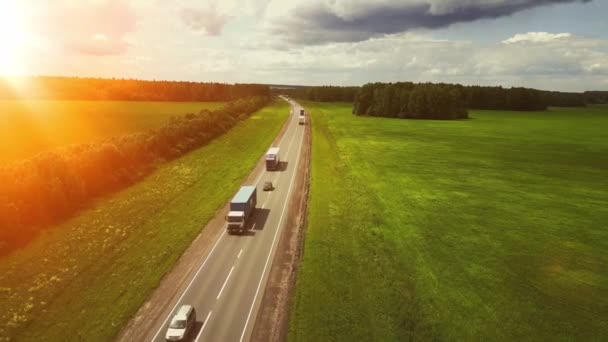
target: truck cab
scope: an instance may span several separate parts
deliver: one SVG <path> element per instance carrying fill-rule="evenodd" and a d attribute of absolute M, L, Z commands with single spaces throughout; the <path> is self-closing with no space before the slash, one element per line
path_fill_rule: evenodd
<path fill-rule="evenodd" d="M 240 230 L 244 229 L 245 225 L 245 213 L 242 211 L 229 211 L 229 212 L 226 217 L 227 229 L 228 231 Z"/>

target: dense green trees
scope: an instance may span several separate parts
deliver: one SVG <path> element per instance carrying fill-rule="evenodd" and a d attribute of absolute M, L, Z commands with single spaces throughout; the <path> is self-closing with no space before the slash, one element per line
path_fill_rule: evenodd
<path fill-rule="evenodd" d="M 467 108 L 472 109 L 503 110 L 528 111 L 546 110 L 548 105 L 541 91 L 535 89 L 523 88 L 482 87 L 480 86 L 463 87 Z M 458 85 L 454 87 L 462 87 Z"/>
<path fill-rule="evenodd" d="M 457 84 L 416 84 L 409 82 L 399 82 L 397 83 L 370 83 L 360 87 L 346 87 L 330 86 L 314 87 L 296 86 L 291 88 L 284 86 L 274 89 L 277 94 L 286 94 L 299 99 L 322 102 L 354 102 L 353 114 L 362 115 L 411 118 L 425 118 L 446 119 L 467 117 L 462 108 L 471 109 L 529 111 L 546 110 L 548 106 L 568 107 L 581 106 L 596 103 L 608 103 L 608 92 L 596 91 L 581 93 L 546 91 L 517 87 L 511 88 L 480 86 L 465 86 Z"/>
<path fill-rule="evenodd" d="M 586 106 L 585 98 L 583 93 L 562 92 L 550 91 L 542 91 L 543 100 L 550 106 L 561 107 L 581 107 Z"/>
<path fill-rule="evenodd" d="M 546 110 L 548 106 L 584 106 L 588 103 L 593 103 L 590 99 L 598 103 L 608 98 L 603 92 L 572 93 L 543 91 L 533 89 L 517 87 L 513 88 L 474 86 L 467 86 L 448 84 L 415 84 L 407 81 L 398 83 L 369 83 L 359 89 L 354 104 L 353 114 L 362 115 L 409 118 L 448 119 L 467 118 L 466 109 L 529 111 Z"/>
<path fill-rule="evenodd" d="M 0 78 L 0 98 L 4 99 L 25 98 L 63 100 L 98 100 L 153 101 L 227 101 L 250 96 L 269 96 L 270 91 L 267 85 L 208 83 L 160 81 L 149 81 L 125 79 L 110 79 L 63 77 L 30 77 L 21 79 L 15 84 Z"/>
<path fill-rule="evenodd" d="M 102 142 L 76 145 L 41 153 L 34 157 L 7 165 L 0 165 L 0 254 L 6 253 L 15 247 L 28 241 L 41 229 L 53 222 L 72 214 L 94 197 L 112 192 L 134 182 L 147 174 L 161 161 L 175 158 L 203 145 L 229 129 L 238 122 L 267 104 L 270 97 L 252 97 L 231 102 L 222 108 L 215 110 L 202 110 L 196 114 L 192 113 L 174 118 L 163 127 L 143 133 L 138 133 L 107 139 Z"/>
<path fill-rule="evenodd" d="M 353 114 L 360 115 L 424 119 L 456 119 L 468 117 L 461 86 L 454 86 L 443 84 L 433 84 L 429 83 L 419 84 L 408 82 L 400 82 L 398 83 L 372 83 L 364 85 L 357 94 L 354 104 Z"/>
<path fill-rule="evenodd" d="M 591 104 L 608 104 L 608 91 L 587 91 L 582 94 L 586 103 Z"/>

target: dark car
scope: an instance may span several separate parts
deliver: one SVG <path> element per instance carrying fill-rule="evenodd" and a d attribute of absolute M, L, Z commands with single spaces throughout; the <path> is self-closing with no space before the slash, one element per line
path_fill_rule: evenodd
<path fill-rule="evenodd" d="M 266 191 L 270 191 L 274 190 L 274 187 L 271 181 L 266 181 L 263 186 L 263 190 Z"/>

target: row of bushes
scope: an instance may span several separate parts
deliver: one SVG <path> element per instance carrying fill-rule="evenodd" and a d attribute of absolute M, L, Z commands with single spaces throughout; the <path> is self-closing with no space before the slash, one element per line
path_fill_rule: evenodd
<path fill-rule="evenodd" d="M 136 133 L 108 139 L 97 143 L 81 144 L 41 153 L 34 157 L 0 167 L 0 249 L 0 254 L 5 254 L 17 246 L 27 243 L 37 232 L 51 224 L 74 213 L 92 198 L 121 189 L 150 173 L 159 162 L 175 158 L 203 145 L 226 131 L 252 113 L 267 105 L 270 97 L 254 97 L 234 101 L 217 110 L 202 110 L 197 114 L 189 114 L 173 118 L 161 128 L 142 133 Z"/>
<path fill-rule="evenodd" d="M 423 119 L 454 119 L 467 118 L 468 115 L 461 91 L 456 87 L 444 84 L 433 84 L 429 83 L 417 84 L 406 82 L 399 83 L 372 83 L 364 85 L 358 93 L 354 103 L 353 114 L 360 115 Z"/>
<path fill-rule="evenodd" d="M 114 79 L 63 77 L 26 77 L 16 82 L 0 79 L 0 99 L 15 99 L 24 97 L 32 99 L 73 100 L 112 100 L 135 101 L 229 101 L 240 98 L 256 96 L 270 96 L 270 89 L 267 85 L 185 82 L 163 81 L 150 81 L 127 79 Z"/>

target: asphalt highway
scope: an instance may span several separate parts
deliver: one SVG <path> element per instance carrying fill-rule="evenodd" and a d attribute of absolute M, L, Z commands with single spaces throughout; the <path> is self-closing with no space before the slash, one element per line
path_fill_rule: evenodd
<path fill-rule="evenodd" d="M 171 318 L 181 305 L 186 304 L 194 305 L 197 315 L 197 323 L 189 341 L 248 341 L 250 336 L 265 287 L 281 232 L 286 222 L 289 200 L 293 195 L 293 185 L 298 173 L 294 171 L 303 166 L 299 162 L 304 138 L 304 126 L 298 124 L 298 117 L 301 107 L 291 100 L 291 114 L 284 135 L 276 146 L 280 147 L 281 169 L 276 171 L 263 171 L 255 176 L 255 183 L 244 183 L 244 185 L 257 185 L 257 207 L 251 218 L 247 232 L 239 235 L 230 235 L 224 229 L 219 233 L 208 252 L 204 255 L 185 289 L 161 316 L 145 341 L 164 341 L 166 331 Z M 275 187 L 274 191 L 266 192 L 262 190 L 263 182 L 271 180 Z"/>

